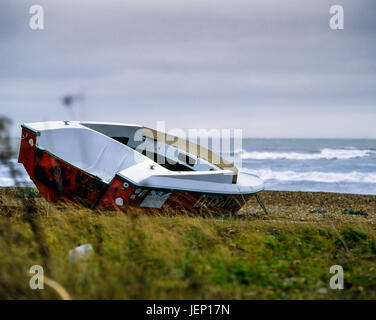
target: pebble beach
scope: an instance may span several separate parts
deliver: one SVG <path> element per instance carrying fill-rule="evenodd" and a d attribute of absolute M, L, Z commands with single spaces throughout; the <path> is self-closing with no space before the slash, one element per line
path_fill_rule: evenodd
<path fill-rule="evenodd" d="M 284 222 L 298 222 L 303 223 L 320 221 L 322 223 L 329 223 L 327 224 L 337 223 L 341 224 L 346 223 L 356 223 L 367 224 L 371 227 L 376 227 L 376 196 L 369 195 L 346 194 L 323 192 L 300 192 L 278 191 L 264 191 L 259 194 L 267 209 L 268 214 L 257 215 L 261 209 L 254 198 L 247 203 L 242 211 L 243 214 L 253 215 L 267 221 Z"/>

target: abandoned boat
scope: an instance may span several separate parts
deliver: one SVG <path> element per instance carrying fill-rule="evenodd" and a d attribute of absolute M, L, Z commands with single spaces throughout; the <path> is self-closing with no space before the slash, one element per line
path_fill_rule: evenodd
<path fill-rule="evenodd" d="M 46 122 L 29 123 L 22 125 L 22 134 L 18 161 L 23 164 L 30 177 L 42 195 L 50 202 L 72 202 L 105 209 L 118 208 L 124 211 L 130 207 L 142 208 L 148 210 L 168 210 L 196 212 L 209 210 L 237 212 L 251 196 L 264 189 L 264 182 L 256 176 L 241 171 L 220 156 L 192 142 L 145 127 L 131 124 L 69 121 L 50 121 Z"/>

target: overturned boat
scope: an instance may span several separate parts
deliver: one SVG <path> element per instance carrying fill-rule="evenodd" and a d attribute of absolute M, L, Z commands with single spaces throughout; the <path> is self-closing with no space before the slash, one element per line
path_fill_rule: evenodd
<path fill-rule="evenodd" d="M 21 143 L 18 161 L 23 164 L 30 177 L 42 195 L 50 202 L 72 202 L 105 209 L 118 208 L 125 211 L 129 208 L 143 208 L 147 210 L 165 210 L 197 212 L 210 210 L 237 212 L 251 196 L 264 189 L 264 182 L 255 175 L 239 171 L 235 166 L 218 155 L 192 142 L 145 127 L 131 124 L 69 121 L 51 121 L 46 122 L 29 123 L 22 125 Z"/>

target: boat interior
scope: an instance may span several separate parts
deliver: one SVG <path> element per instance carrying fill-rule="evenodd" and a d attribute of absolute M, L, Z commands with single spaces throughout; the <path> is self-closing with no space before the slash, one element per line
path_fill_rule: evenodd
<path fill-rule="evenodd" d="M 139 152 L 150 159 L 156 162 L 165 168 L 172 171 L 213 171 L 227 169 L 237 171 L 233 165 L 221 157 L 210 150 L 190 141 L 186 140 L 160 132 L 150 128 L 133 125 L 114 124 L 81 122 L 82 125 L 101 133 Z"/>

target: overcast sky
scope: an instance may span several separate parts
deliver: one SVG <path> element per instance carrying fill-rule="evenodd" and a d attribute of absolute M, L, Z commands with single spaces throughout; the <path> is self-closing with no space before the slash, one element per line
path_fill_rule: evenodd
<path fill-rule="evenodd" d="M 136 123 L 156 127 L 156 120 L 165 120 L 168 128 L 241 128 L 245 137 L 333 137 L 376 138 L 376 0 L 210 0 L 63 0 L 32 0 L 0 0 L 0 112 L 13 118 L 16 126 L 24 122 L 69 118 Z M 43 5 L 45 17 L 45 30 L 37 31 L 29 29 L 29 7 L 34 4 Z M 345 12 L 345 29 L 333 31 L 329 27 L 329 7 L 336 4 L 343 5 Z M 61 97 L 65 94 L 84 93 L 84 101 L 74 106 L 70 113 L 61 103 Z"/>

